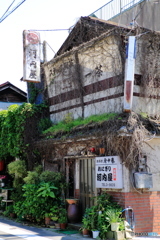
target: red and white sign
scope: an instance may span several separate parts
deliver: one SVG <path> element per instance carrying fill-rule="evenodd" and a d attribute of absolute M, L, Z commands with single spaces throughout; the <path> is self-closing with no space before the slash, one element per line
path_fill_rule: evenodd
<path fill-rule="evenodd" d="M 136 53 L 136 40 L 135 36 L 129 36 L 127 48 L 126 53 L 125 73 L 124 93 L 124 111 L 126 112 L 130 112 L 132 109 L 133 94 L 134 78 L 135 63 Z"/>
<path fill-rule="evenodd" d="M 23 79 L 24 81 L 35 82 L 40 82 L 40 42 L 40 36 L 38 32 L 26 31 L 26 29 L 23 33 L 23 40 L 24 54 L 24 58 L 23 75 Z"/>
<path fill-rule="evenodd" d="M 95 161 L 96 171 L 96 188 L 109 188 L 120 189 L 123 187 L 122 178 L 122 166 L 121 161 L 119 156 L 106 156 L 102 157 L 96 157 Z"/>

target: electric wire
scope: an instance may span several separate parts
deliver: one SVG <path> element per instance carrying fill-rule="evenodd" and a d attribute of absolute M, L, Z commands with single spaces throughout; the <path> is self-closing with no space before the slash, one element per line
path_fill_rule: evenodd
<path fill-rule="evenodd" d="M 137 14 L 132 21 L 134 22 L 141 12 L 143 8 L 146 3 L 146 2 L 145 0 L 142 6 L 141 6 L 140 10 Z"/>
<path fill-rule="evenodd" d="M 2 14 L 1 20 L 3 18 L 8 11 L 15 1 L 16 0 L 13 0 L 13 1 L 9 6 L 3 15 Z"/>
<path fill-rule="evenodd" d="M 22 5 L 26 0 L 22 0 L 20 3 L 17 4 L 6 16 L 5 14 L 2 16 L 0 20 L 0 23 L 5 20 L 10 14 L 13 13 L 19 6 Z M 5 15 L 5 16 L 4 15 Z M 4 16 L 4 17 L 3 16 Z"/>
<path fill-rule="evenodd" d="M 49 47 L 54 53 L 55 55 L 56 53 L 53 49 L 48 43 L 47 41 L 46 43 Z"/>
<path fill-rule="evenodd" d="M 27 31 L 69 31 L 70 29 L 71 28 L 67 29 L 42 29 L 44 30 L 40 29 L 42 30 L 36 29 L 31 29 Z"/>

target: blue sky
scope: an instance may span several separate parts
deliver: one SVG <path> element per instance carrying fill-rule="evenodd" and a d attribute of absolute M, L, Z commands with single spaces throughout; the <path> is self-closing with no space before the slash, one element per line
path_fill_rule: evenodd
<path fill-rule="evenodd" d="M 108 0 L 57 0 L 59 1 L 51 0 L 26 0 L 22 5 L 3 21 L 0 24 L 0 32 L 1 36 L 0 41 L 0 84 L 8 81 L 26 92 L 26 83 L 19 80 L 23 75 L 23 55 L 22 34 L 23 30 L 29 30 L 33 29 L 38 30 L 45 29 L 43 30 L 56 29 L 67 29 L 76 23 L 81 16 L 86 16 L 93 12 L 108 2 Z M 55 52 L 57 51 L 68 36 L 68 31 L 48 31 L 44 32 L 40 32 L 41 38 L 42 43 L 45 39 L 51 47 Z M 9 6 L 14 0 L 0 0 L 0 18 L 2 16 Z M 19 0 L 15 0 L 13 7 L 14 6 L 21 2 Z M 50 57 L 52 57 L 52 50 L 50 50 Z"/>

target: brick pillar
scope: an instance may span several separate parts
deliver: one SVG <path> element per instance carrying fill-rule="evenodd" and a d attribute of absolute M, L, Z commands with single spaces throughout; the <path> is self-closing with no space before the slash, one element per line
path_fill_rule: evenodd
<path fill-rule="evenodd" d="M 79 199 L 80 195 L 80 190 L 79 189 L 75 189 L 74 192 L 74 197 L 78 199 Z"/>
<path fill-rule="evenodd" d="M 160 192 L 154 191 L 156 192 L 145 192 L 141 194 L 137 192 L 130 192 L 126 193 L 122 192 L 108 192 L 109 194 L 113 196 L 113 200 L 120 204 L 123 208 L 125 208 L 129 206 L 133 208 L 135 219 L 135 233 L 154 232 L 160 234 Z"/>

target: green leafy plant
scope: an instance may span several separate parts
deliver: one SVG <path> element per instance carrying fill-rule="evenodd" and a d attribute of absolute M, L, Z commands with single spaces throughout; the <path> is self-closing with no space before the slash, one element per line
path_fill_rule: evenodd
<path fill-rule="evenodd" d="M 90 215 L 90 208 L 86 208 L 85 212 L 82 218 L 82 228 L 80 229 L 84 229 L 91 230 L 91 226 Z"/>
<path fill-rule="evenodd" d="M 61 223 L 67 223 L 67 212 L 66 208 L 61 208 L 59 209 L 59 213 L 58 222 Z"/>
<path fill-rule="evenodd" d="M 124 219 L 122 217 L 120 223 L 119 227 L 119 231 L 124 231 L 125 229 Z"/>
<path fill-rule="evenodd" d="M 8 110 L 6 110 L 0 111 L 0 142 L 4 142 L 0 146 L 0 157 L 1 159 L 5 159 L 10 156 L 15 158 L 17 157 L 21 159 L 26 159 L 27 155 L 27 151 L 30 146 L 31 139 L 35 137 L 36 131 L 36 127 L 37 123 L 42 116 L 42 112 L 46 111 L 47 107 L 45 104 L 41 104 L 37 105 L 28 103 L 25 103 L 21 105 L 16 104 L 9 106 Z M 33 124 L 28 124 L 31 120 Z M 32 128 L 31 130 L 31 126 L 33 126 Z M 30 132 L 30 134 L 27 133 Z"/>
<path fill-rule="evenodd" d="M 14 211 L 17 215 L 18 217 L 23 215 L 24 211 L 23 206 L 23 201 L 17 201 L 14 205 Z"/>
<path fill-rule="evenodd" d="M 40 174 L 42 174 L 43 169 L 41 165 L 37 166 L 36 166 L 33 171 L 28 171 L 27 175 L 24 179 L 24 182 L 27 184 L 39 184 L 40 182 Z"/>
<path fill-rule="evenodd" d="M 38 190 L 41 186 L 32 184 L 25 184 L 23 187 L 23 195 L 24 199 L 22 203 L 21 202 L 21 206 L 17 203 L 19 202 L 15 203 L 15 204 L 17 208 L 17 216 L 18 214 L 24 216 L 26 218 L 31 221 L 36 221 L 36 219 L 43 219 L 45 214 L 45 213 L 49 212 L 50 208 L 51 208 L 50 197 L 49 197 L 37 196 L 39 195 Z M 20 206 L 20 208 L 18 207 Z"/>
<path fill-rule="evenodd" d="M 43 89 L 40 89 L 35 86 L 37 85 L 31 82 L 28 83 L 29 87 L 29 102 L 33 104 L 34 104 L 39 93 L 43 91 Z"/>
<path fill-rule="evenodd" d="M 64 120 L 63 119 L 64 123 L 68 123 L 72 122 L 74 118 L 73 119 L 73 114 L 71 113 L 67 113 L 66 115 L 65 113 Z"/>
<path fill-rule="evenodd" d="M 39 120 L 38 127 L 40 133 L 41 133 L 47 129 L 52 126 L 52 121 L 48 118 L 43 118 Z"/>
<path fill-rule="evenodd" d="M 56 221 L 58 220 L 59 214 L 60 210 L 59 212 L 59 208 L 58 204 L 56 205 L 55 203 L 54 205 L 50 210 L 50 214 L 49 215 L 51 219 L 51 220 Z"/>
<path fill-rule="evenodd" d="M 24 178 L 26 174 L 26 168 L 25 161 L 21 160 L 16 160 L 8 164 L 8 168 L 9 174 L 10 174 L 16 177 L 20 178 Z"/>
<path fill-rule="evenodd" d="M 46 214 L 55 220 L 56 220 L 59 215 L 59 209 L 64 205 L 64 201 L 61 197 L 64 187 L 66 183 L 65 179 L 62 173 L 53 172 L 49 171 L 42 171 L 42 166 L 38 165 L 40 166 L 35 167 L 33 172 L 29 171 L 27 172 L 27 176 L 23 179 L 26 184 L 21 185 L 21 188 L 17 188 L 13 190 L 12 196 L 11 196 L 14 201 L 15 205 L 15 211 L 18 216 L 23 216 L 30 221 L 36 221 L 40 222 L 44 220 L 45 213 Z"/>
<path fill-rule="evenodd" d="M 64 192 L 67 187 L 67 185 L 65 177 L 63 173 L 50 171 L 47 170 L 43 172 L 39 175 L 40 182 L 50 182 L 48 183 L 55 185 L 53 186 L 57 187 L 56 192 L 56 196 L 60 196 L 62 193 L 63 192 Z"/>
<path fill-rule="evenodd" d="M 115 208 L 107 210 L 105 212 L 106 218 L 109 223 L 112 223 L 121 222 L 121 216 L 120 218 L 121 214 L 121 210 L 120 212 L 119 209 L 113 209 Z"/>
<path fill-rule="evenodd" d="M 57 187 L 56 187 L 52 185 L 52 186 L 48 183 L 41 183 L 40 187 L 37 191 L 38 193 L 38 197 L 42 196 L 42 197 L 46 198 L 47 197 L 55 198 L 55 192 L 54 194 L 53 189 L 57 189 Z"/>
<path fill-rule="evenodd" d="M 9 174 L 13 176 L 14 178 L 13 182 L 13 186 L 16 188 L 21 187 L 21 186 L 24 182 L 23 183 L 23 179 L 26 175 L 26 166 L 25 161 L 21 160 L 16 160 L 8 164 L 8 170 Z"/>
<path fill-rule="evenodd" d="M 121 208 L 117 203 L 113 201 L 112 197 L 108 194 L 106 193 L 104 193 L 92 199 L 95 201 L 95 205 L 89 208 L 87 208 L 82 219 L 82 220 L 85 224 L 84 227 L 85 225 L 88 229 L 89 230 L 99 230 L 100 232 L 100 238 L 103 239 L 106 237 L 106 233 L 110 230 L 110 224 L 107 218 L 106 211 L 108 211 L 110 209 L 115 209 L 119 212 L 121 212 Z"/>
<path fill-rule="evenodd" d="M 3 215 L 8 217 L 10 214 L 10 213 L 14 213 L 14 207 L 12 203 L 11 205 L 7 206 L 5 212 L 4 210 Z"/>

